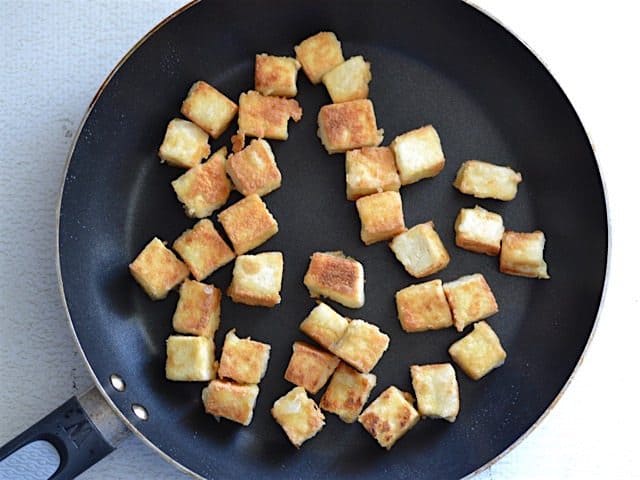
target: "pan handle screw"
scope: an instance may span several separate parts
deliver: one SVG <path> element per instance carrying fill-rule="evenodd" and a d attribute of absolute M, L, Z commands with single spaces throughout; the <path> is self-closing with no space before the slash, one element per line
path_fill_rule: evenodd
<path fill-rule="evenodd" d="M 114 389 L 118 391 L 118 392 L 122 392 L 126 389 L 126 385 L 124 381 L 120 376 L 116 374 L 112 374 L 110 377 L 110 382 Z"/>
<path fill-rule="evenodd" d="M 148 420 L 148 412 L 146 408 L 141 405 L 137 404 L 132 404 L 132 410 L 135 415 L 140 419 L 144 421 Z"/>

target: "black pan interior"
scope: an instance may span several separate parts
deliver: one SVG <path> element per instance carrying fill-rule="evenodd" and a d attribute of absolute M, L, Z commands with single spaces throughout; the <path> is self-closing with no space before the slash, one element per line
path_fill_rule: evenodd
<path fill-rule="evenodd" d="M 572 107 L 549 73 L 521 43 L 494 21 L 462 2 L 440 1 L 315 2 L 302 0 L 244 1 L 200 3 L 179 15 L 143 43 L 115 74 L 95 104 L 79 136 L 67 174 L 61 206 L 59 246 L 65 296 L 77 335 L 96 377 L 119 408 L 152 443 L 186 467 L 205 477 L 382 478 L 455 478 L 470 473 L 498 455 L 530 428 L 554 400 L 576 365 L 593 328 L 605 275 L 607 244 L 606 212 L 601 182 L 591 146 Z M 358 424 L 347 426 L 328 413 L 326 429 L 296 452 L 268 412 L 272 402 L 292 387 L 282 378 L 294 340 L 304 338 L 296 327 L 314 305 L 301 281 L 312 251 L 341 249 L 365 263 L 367 304 L 356 312 L 334 305 L 342 313 L 376 323 L 392 337 L 390 349 L 375 370 L 379 381 L 372 398 L 391 384 L 410 389 L 409 364 L 448 361 L 447 347 L 461 335 L 452 330 L 410 335 L 400 331 L 392 293 L 416 281 L 407 275 L 384 243 L 364 248 L 359 239 L 359 224 L 354 205 L 344 199 L 344 156 L 327 156 L 316 136 L 316 114 L 330 99 L 322 86 L 312 86 L 301 72 L 298 98 L 305 112 L 301 123 L 290 126 L 290 140 L 272 143 L 284 180 L 283 187 L 264 199 L 280 224 L 280 233 L 257 251 L 281 250 L 286 255 L 282 305 L 272 309 L 240 306 L 224 298 L 222 327 L 217 336 L 217 346 L 229 328 L 272 344 L 272 356 L 249 429 L 205 415 L 199 398 L 203 384 L 172 383 L 164 379 L 164 341 L 171 332 L 171 316 L 178 298 L 174 292 L 164 301 L 152 303 L 128 274 L 127 265 L 154 235 L 170 242 L 194 222 L 185 216 L 168 183 L 182 172 L 159 163 L 156 153 L 168 121 L 179 114 L 180 103 L 193 80 L 205 79 L 233 98 L 252 87 L 253 55 L 262 52 L 291 55 L 296 42 L 323 29 L 337 32 L 346 56 L 362 54 L 372 62 L 373 80 L 370 93 L 387 144 L 399 133 L 433 122 L 440 134 L 448 164 L 439 176 L 401 189 L 407 225 L 433 219 L 452 257 L 450 267 L 435 276 L 448 281 L 466 273 L 483 272 L 496 295 L 501 312 L 489 320 L 509 354 L 506 364 L 477 383 L 460 372 L 461 412 L 456 424 L 425 419 L 389 452 L 380 449 Z M 453 222 L 459 209 L 477 204 L 502 214 L 508 228 L 525 231 L 538 228 L 546 231 L 550 282 L 500 275 L 496 259 L 457 249 L 453 242 Z M 450 184 L 460 163 L 472 157 L 514 166 L 525 178 L 513 202 L 481 201 L 459 194 Z M 230 283 L 231 265 L 213 274 L 209 281 L 224 289 Z M 122 375 L 128 388 L 121 394 L 108 384 L 111 373 Z M 130 410 L 133 402 L 148 408 L 149 421 L 139 421 Z M 212 144 L 214 149 L 228 142 L 228 135 Z"/>

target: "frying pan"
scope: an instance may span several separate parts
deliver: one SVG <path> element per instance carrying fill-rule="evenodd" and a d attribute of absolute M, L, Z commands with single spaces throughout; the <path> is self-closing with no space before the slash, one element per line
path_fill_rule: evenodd
<path fill-rule="evenodd" d="M 70 155 L 60 201 L 58 246 L 60 281 L 73 332 L 98 389 L 68 402 L 1 449 L 0 460 L 35 439 L 48 439 L 62 455 L 57 478 L 72 478 L 111 451 L 123 424 L 178 467 L 202 477 L 355 478 L 460 478 L 490 463 L 531 429 L 553 404 L 576 368 L 593 331 L 605 279 L 608 244 L 607 216 L 601 179 L 590 143 L 573 108 L 553 78 L 529 50 L 500 25 L 467 3 L 448 1 L 317 2 L 304 0 L 270 1 L 199 2 L 179 10 L 148 34 L 117 66 L 93 100 Z M 290 126 L 290 140 L 271 143 L 284 178 L 282 187 L 264 199 L 280 224 L 280 232 L 256 251 L 284 251 L 283 303 L 272 310 L 223 302 L 220 339 L 229 328 L 273 345 L 251 426 L 246 428 L 204 414 L 200 399 L 201 383 L 171 383 L 164 378 L 164 341 L 171 333 L 171 316 L 178 298 L 174 292 L 165 301 L 151 302 L 128 274 L 127 265 L 154 235 L 170 242 L 195 222 L 184 215 L 169 183 L 182 172 L 159 163 L 156 153 L 168 121 L 178 115 L 181 101 L 194 80 L 205 79 L 232 98 L 251 88 L 255 53 L 292 54 L 293 44 L 320 30 L 336 31 L 346 56 L 362 54 L 372 63 L 373 79 L 370 92 L 387 143 L 398 134 L 431 122 L 439 131 L 448 163 L 440 176 L 402 188 L 406 225 L 433 220 L 453 260 L 437 277 L 447 281 L 476 271 L 484 274 L 496 295 L 501 311 L 489 319 L 508 353 L 506 364 L 476 383 L 458 371 L 462 409 L 455 424 L 427 419 L 419 423 L 389 452 L 382 450 L 359 425 L 346 425 L 330 414 L 321 433 L 296 451 L 268 412 L 273 402 L 292 387 L 282 377 L 295 340 L 304 339 L 296 327 L 314 305 L 301 281 L 312 251 L 341 250 L 363 262 L 366 274 L 366 305 L 356 311 L 335 306 L 341 313 L 375 323 L 392 338 L 390 348 L 374 371 L 379 380 L 371 399 L 391 384 L 410 391 L 409 364 L 449 361 L 446 348 L 462 335 L 452 329 L 416 334 L 403 333 L 397 320 L 393 292 L 413 283 L 384 243 L 364 248 L 359 238 L 359 223 L 353 203 L 344 200 L 344 156 L 327 155 L 316 136 L 316 114 L 330 99 L 322 86 L 313 86 L 300 74 L 298 98 L 305 112 L 301 123 Z M 452 224 L 459 209 L 477 204 L 501 214 L 508 229 L 523 231 L 542 229 L 547 235 L 546 257 L 552 279 L 543 282 L 499 274 L 496 259 L 455 248 Z M 525 177 L 514 202 L 477 201 L 456 191 L 450 185 L 461 162 L 472 157 L 512 166 Z M 231 265 L 216 271 L 207 281 L 225 289 L 231 277 Z M 229 134 L 211 144 L 214 149 L 229 142 Z M 111 407 L 123 423 L 114 422 Z"/>

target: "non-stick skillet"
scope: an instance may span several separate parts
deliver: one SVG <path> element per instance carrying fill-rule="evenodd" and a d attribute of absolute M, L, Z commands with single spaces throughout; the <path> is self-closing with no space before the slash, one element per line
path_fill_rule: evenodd
<path fill-rule="evenodd" d="M 62 455 L 58 478 L 71 478 L 110 452 L 123 423 L 178 467 L 207 478 L 457 478 L 469 474 L 496 458 L 536 424 L 566 385 L 592 334 L 605 278 L 608 238 L 605 200 L 594 153 L 573 108 L 553 78 L 529 50 L 500 25 L 466 3 L 451 1 L 361 1 L 327 2 L 297 0 L 249 1 L 204 1 L 180 10 L 152 31 L 117 66 L 93 100 L 71 152 L 60 202 L 58 247 L 60 279 L 72 329 L 95 380 L 96 389 L 78 401 L 74 398 L 0 450 L 0 460 L 34 439 L 49 439 Z M 296 42 L 323 29 L 337 32 L 347 56 L 362 54 L 372 63 L 373 77 L 370 94 L 387 143 L 399 133 L 433 122 L 440 134 L 448 164 L 439 176 L 402 189 L 407 225 L 433 220 L 452 256 L 451 265 L 437 276 L 447 281 L 467 273 L 482 272 L 493 289 L 501 311 L 489 320 L 509 354 L 506 364 L 476 383 L 460 372 L 461 412 L 456 423 L 423 420 L 389 452 L 380 449 L 359 425 L 348 426 L 329 414 L 323 431 L 299 450 L 292 448 L 268 411 L 273 401 L 292 387 L 282 377 L 294 340 L 303 338 L 297 326 L 314 304 L 301 281 L 312 251 L 341 249 L 365 263 L 367 304 L 356 312 L 336 306 L 342 313 L 375 323 L 391 336 L 391 347 L 375 370 L 379 382 L 372 398 L 391 384 L 410 389 L 409 364 L 448 361 L 447 346 L 462 336 L 452 329 L 412 335 L 400 331 L 392 293 L 413 282 L 383 243 L 365 248 L 359 240 L 359 224 L 353 204 L 344 199 L 344 157 L 327 155 L 316 136 L 316 113 L 330 99 L 324 89 L 300 77 L 298 98 L 305 112 L 301 123 L 291 126 L 288 142 L 271 142 L 284 177 L 283 186 L 265 199 L 280 224 L 280 233 L 257 250 L 283 250 L 285 257 L 283 303 L 273 310 L 237 305 L 224 298 L 221 336 L 231 328 L 272 345 L 272 354 L 250 428 L 205 416 L 199 397 L 203 384 L 173 383 L 164 379 L 164 341 L 171 332 L 171 317 L 178 295 L 152 303 L 128 274 L 127 264 L 154 235 L 171 242 L 194 222 L 185 216 L 168 183 L 182 172 L 159 163 L 156 153 L 168 120 L 179 115 L 179 106 L 193 80 L 205 79 L 233 98 L 251 87 L 255 53 L 290 55 Z M 542 229 L 547 235 L 546 257 L 552 279 L 540 281 L 501 275 L 495 259 L 455 248 L 452 223 L 459 209 L 477 204 L 502 214 L 508 228 L 523 231 Z M 473 158 L 511 165 L 525 177 L 514 202 L 478 201 L 455 191 L 450 184 L 461 161 Z M 227 265 L 207 280 L 225 289 L 232 267 Z M 229 142 L 228 136 L 213 143 L 214 148 Z M 112 408 L 124 423 L 113 422 Z"/>

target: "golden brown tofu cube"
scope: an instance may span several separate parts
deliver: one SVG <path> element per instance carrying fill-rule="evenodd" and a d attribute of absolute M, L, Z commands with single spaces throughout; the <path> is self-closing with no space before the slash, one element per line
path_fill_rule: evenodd
<path fill-rule="evenodd" d="M 455 328 L 460 332 L 468 325 L 479 320 L 485 319 L 498 312 L 499 308 L 494 296 L 490 288 L 483 275 L 478 273 L 461 277 L 454 281 L 446 283 L 442 286 L 453 315 Z"/>
<path fill-rule="evenodd" d="M 158 300 L 166 297 L 169 291 L 178 285 L 189 276 L 189 271 L 187 266 L 178 259 L 172 251 L 167 248 L 162 241 L 155 237 L 145 247 L 136 258 L 129 266 L 130 272 L 135 279 L 142 287 L 152 300 Z"/>
<path fill-rule="evenodd" d="M 167 339 L 166 346 L 167 357 L 166 362 L 166 378 L 175 381 L 208 381 L 215 377 L 215 368 L 214 345 L 211 338 L 199 336 L 184 336 L 172 335 Z"/>
<path fill-rule="evenodd" d="M 211 381 L 207 387 L 202 390 L 202 399 L 206 412 L 218 418 L 221 417 L 241 424 L 245 426 L 249 425 L 253 416 L 253 412 L 259 391 L 258 385 L 240 385 L 232 382 L 219 380 L 216 379 Z"/>
<path fill-rule="evenodd" d="M 330 348 L 331 352 L 363 373 L 369 373 L 375 366 L 388 348 L 390 340 L 388 335 L 380 331 L 377 326 L 361 320 L 354 319 L 350 321 L 348 326 L 343 336 Z"/>
<path fill-rule="evenodd" d="M 406 231 L 400 193 L 395 191 L 387 191 L 359 198 L 356 202 L 357 209 L 361 223 L 361 239 L 367 246 L 377 242 L 390 239 L 403 232 Z"/>
<path fill-rule="evenodd" d="M 533 278 L 549 279 L 550 277 L 547 271 L 547 265 L 543 258 L 545 242 L 545 234 L 541 231 L 536 231 L 529 233 L 525 233 L 510 231 L 506 231 L 502 239 L 502 248 L 500 254 L 500 271 L 507 274 Z"/>
<path fill-rule="evenodd" d="M 270 345 L 252 340 L 250 337 L 242 339 L 236 336 L 234 328 L 226 334 L 217 375 L 222 379 L 227 378 L 243 384 L 258 384 L 266 372 L 270 354 Z"/>
<path fill-rule="evenodd" d="M 497 255 L 500 251 L 502 238 L 504 231 L 503 221 L 501 215 L 486 210 L 476 205 L 474 209 L 466 208 L 461 209 L 455 222 L 455 229 L 456 235 L 455 240 L 457 246 L 468 250 L 493 256 Z"/>
<path fill-rule="evenodd" d="M 369 373 L 361 373 L 346 364 L 341 362 L 334 373 L 329 384 L 322 397 L 320 404 L 320 408 L 324 410 L 335 414 L 339 416 L 341 420 L 347 423 L 352 423 L 356 421 L 377 381 L 376 376 Z"/>
<path fill-rule="evenodd" d="M 364 270 L 362 264 L 354 259 L 345 256 L 343 252 L 315 252 L 312 256 L 309 266 L 304 278 L 304 283 L 313 299 L 323 296 L 331 299 L 349 308 L 359 308 L 363 306 L 365 301 L 364 286 Z"/>
<path fill-rule="evenodd" d="M 174 167 L 189 168 L 193 167 L 200 163 L 201 159 L 206 158 L 210 153 L 210 147 L 208 143 L 208 136 L 206 132 L 193 123 L 182 119 L 174 119 L 168 124 L 163 142 L 159 150 L 159 156 L 163 162 L 165 162 Z"/>
<path fill-rule="evenodd" d="M 416 225 L 405 232 L 401 233 L 394 238 L 390 244 L 390 248 L 408 273 L 417 278 L 422 278 L 442 270 L 449 264 L 450 257 L 434 227 L 433 221 Z"/>
<path fill-rule="evenodd" d="M 443 364 L 417 365 L 412 365 L 410 368 L 413 388 L 415 392 L 419 412 L 422 416 L 432 418 L 442 418 L 450 422 L 454 422 L 459 412 L 459 391 L 455 371 L 452 365 L 448 363 Z"/>
<path fill-rule="evenodd" d="M 255 90 L 266 96 L 295 97 L 297 93 L 297 75 L 301 65 L 296 59 L 289 57 L 266 55 L 265 53 L 256 55 L 255 62 Z"/>
<path fill-rule="evenodd" d="M 398 191 L 400 187 L 400 180 L 396 169 L 394 156 L 392 150 L 388 147 L 366 147 L 346 152 L 345 164 L 346 170 L 347 200 L 356 200 L 363 196 L 386 191 Z"/>
<path fill-rule="evenodd" d="M 491 198 L 499 200 L 508 201 L 513 200 L 517 193 L 518 185 L 522 180 L 521 174 L 516 172 L 508 167 L 495 165 L 490 163 L 474 160 L 470 160 L 464 162 L 459 169 L 453 185 L 456 188 L 462 193 L 472 195 L 477 198 Z"/>
<path fill-rule="evenodd" d="M 300 325 L 300 330 L 328 350 L 336 342 L 342 337 L 348 326 L 349 320 L 341 315 L 326 304 L 319 302 Z"/>
<path fill-rule="evenodd" d="M 234 302 L 255 306 L 273 307 L 281 301 L 280 292 L 282 283 L 283 267 L 283 256 L 281 252 L 266 252 L 255 255 L 242 255 L 237 258 L 234 267 L 232 281 L 227 292 Z"/>
<path fill-rule="evenodd" d="M 356 56 L 335 67 L 324 75 L 322 80 L 333 102 L 338 103 L 360 99 L 364 99 L 368 97 L 369 89 L 368 85 L 372 78 L 371 72 L 370 63 L 365 61 L 362 56 Z"/>
<path fill-rule="evenodd" d="M 199 281 L 207 277 L 216 270 L 232 261 L 235 257 L 233 252 L 215 229 L 212 222 L 208 219 L 202 219 L 195 224 L 193 228 L 187 230 L 174 242 L 173 247 L 180 255 L 188 266 L 195 279 Z"/>
<path fill-rule="evenodd" d="M 288 122 L 290 118 L 297 122 L 302 118 L 302 109 L 296 100 L 278 97 L 264 96 L 255 91 L 240 94 L 239 105 L 239 116 L 238 123 L 240 134 L 261 138 L 284 140 L 288 139 Z"/>
<path fill-rule="evenodd" d="M 336 104 L 322 106 L 318 115 L 318 135 L 329 154 L 344 152 L 358 148 L 379 146 L 383 139 L 383 129 L 378 130 L 373 104 L 369 99 L 362 99 Z"/>
<path fill-rule="evenodd" d="M 474 325 L 474 330 L 470 333 L 450 346 L 449 353 L 455 362 L 468 376 L 474 380 L 478 380 L 494 369 L 502 365 L 505 360 L 507 355 L 502 346 L 498 337 L 488 324 L 484 321 L 480 321 Z"/>
<path fill-rule="evenodd" d="M 397 166 L 399 172 L 402 185 L 414 183 L 422 179 L 433 177 L 440 173 L 444 167 L 445 163 L 445 159 L 438 134 L 433 125 L 428 125 L 418 129 L 408 132 L 399 136 L 394 139 L 390 146 L 394 153 Z"/>
<path fill-rule="evenodd" d="M 313 394 L 317 393 L 326 383 L 335 370 L 339 363 L 339 359 L 333 355 L 303 342 L 295 342 L 293 345 L 293 353 L 284 376 L 287 381 L 304 388 L 309 392 Z"/>
<path fill-rule="evenodd" d="M 247 196 L 253 194 L 263 196 L 280 187 L 282 179 L 281 173 L 277 166 L 273 152 L 269 144 L 264 139 L 254 139 L 249 146 L 238 152 L 228 157 L 226 164 L 226 169 L 236 188 L 241 194 Z"/>
<path fill-rule="evenodd" d="M 417 423 L 420 417 L 413 405 L 413 400 L 410 394 L 400 391 L 396 386 L 390 386 L 363 411 L 358 420 L 374 439 L 384 448 L 388 450 Z"/>
<path fill-rule="evenodd" d="M 220 322 L 221 298 L 221 291 L 214 286 L 187 279 L 181 286 L 180 291 L 180 297 L 172 321 L 174 330 L 179 333 L 190 334 L 212 338 L 217 330 Z"/>
<path fill-rule="evenodd" d="M 197 81 L 191 87 L 186 98 L 183 103 L 181 109 L 181 113 L 199 126 L 216 140 L 227 128 L 235 116 L 238 110 L 238 106 L 223 94 L 210 85 L 203 81 Z"/>
<path fill-rule="evenodd" d="M 296 56 L 309 80 L 314 84 L 319 84 L 324 75 L 335 67 L 344 62 L 344 58 L 342 53 L 341 44 L 333 32 L 321 32 L 306 39 L 294 48 Z"/>
<path fill-rule="evenodd" d="M 304 388 L 298 386 L 294 388 L 275 402 L 271 410 L 272 415 L 276 421 L 283 429 L 285 433 L 293 445 L 298 448 L 306 441 L 315 436 L 323 427 L 325 423 L 325 418 L 313 399 L 309 398 Z"/>
<path fill-rule="evenodd" d="M 431 281 L 409 286 L 395 293 L 399 321 L 404 331 L 410 333 L 447 328 L 453 326 L 453 320 L 444 291 L 441 280 L 437 279 Z"/>
<path fill-rule="evenodd" d="M 218 219 L 222 225 L 235 250 L 236 254 L 241 255 L 262 244 L 278 232 L 278 225 L 275 219 L 269 211 L 266 205 L 257 194 L 252 194 L 232 205 L 223 211 L 218 215 Z"/>

